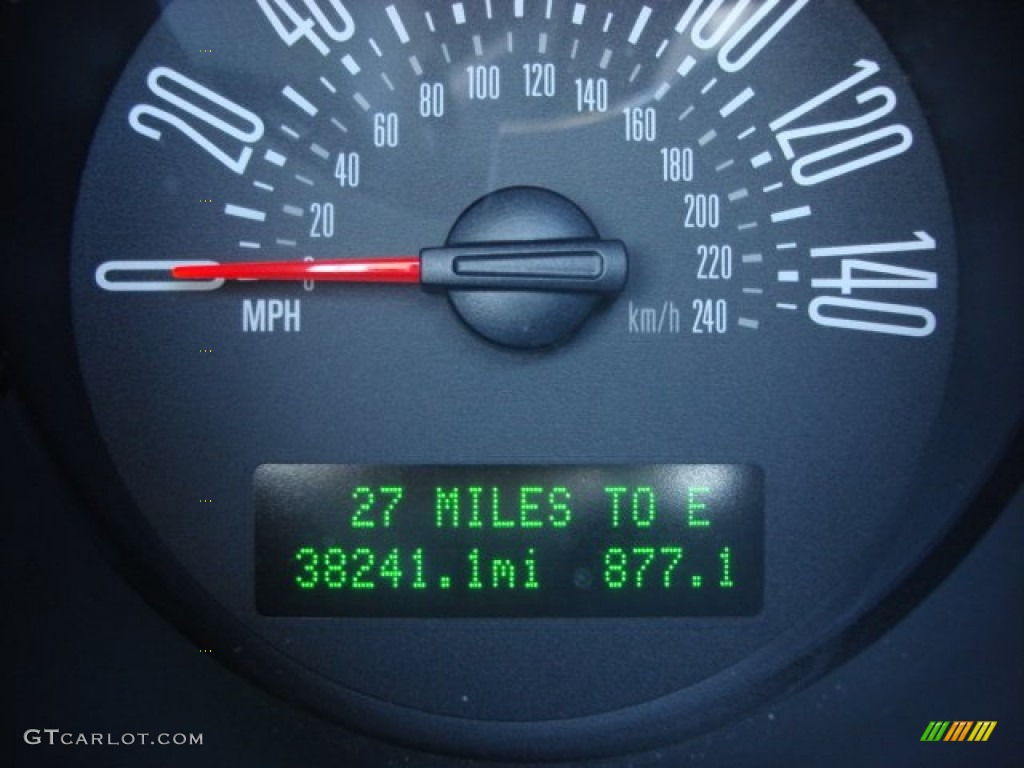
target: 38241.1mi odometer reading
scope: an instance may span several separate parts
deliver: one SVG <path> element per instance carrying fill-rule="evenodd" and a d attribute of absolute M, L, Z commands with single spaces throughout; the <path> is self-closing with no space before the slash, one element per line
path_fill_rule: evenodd
<path fill-rule="evenodd" d="M 168 5 L 124 72 L 98 128 L 80 194 L 72 256 L 72 289 L 78 356 L 97 424 L 138 519 L 180 578 L 195 580 L 203 606 L 239 629 L 239 650 L 292 668 L 288 693 L 351 722 L 425 724 L 408 738 L 435 745 L 431 723 L 465 736 L 504 721 L 561 721 L 585 745 L 586 718 L 684 691 L 714 698 L 708 684 L 798 624 L 809 638 L 831 623 L 891 558 L 907 495 L 942 396 L 956 319 L 955 248 L 943 177 L 924 119 L 896 62 L 854 4 L 837 0 L 507 1 L 178 0 Z M 527 686 L 530 702 L 503 694 Z M 418 632 L 392 631 L 414 617 Z"/>

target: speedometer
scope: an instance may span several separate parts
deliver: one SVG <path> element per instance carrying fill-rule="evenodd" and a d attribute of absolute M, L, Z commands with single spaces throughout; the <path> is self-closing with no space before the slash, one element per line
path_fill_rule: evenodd
<path fill-rule="evenodd" d="M 852 2 L 557 2 L 553 0 L 361 3 L 336 0 L 176 1 L 166 8 L 125 70 L 99 125 L 81 187 L 72 252 L 72 297 L 78 358 L 96 424 L 125 495 L 121 510 L 157 572 L 259 680 L 338 720 L 435 748 L 510 755 L 590 754 L 637 747 L 701 728 L 748 704 L 753 691 L 871 601 L 918 556 L 963 500 L 922 503 L 926 450 L 943 398 L 957 324 L 956 244 L 943 174 L 922 113 L 891 53 Z"/>

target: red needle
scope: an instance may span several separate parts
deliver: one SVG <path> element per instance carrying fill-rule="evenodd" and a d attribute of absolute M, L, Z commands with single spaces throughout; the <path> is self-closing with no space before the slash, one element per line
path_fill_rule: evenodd
<path fill-rule="evenodd" d="M 387 283 L 419 283 L 427 287 L 449 289 L 477 289 L 497 291 L 540 291 L 574 293 L 618 293 L 626 282 L 627 258 L 625 247 L 620 241 L 588 239 L 465 243 L 421 249 L 419 256 L 409 256 L 293 261 L 246 262 L 223 264 L 212 262 L 181 262 L 171 267 L 171 275 L 176 279 L 210 281 L 210 287 L 219 287 L 225 280 L 305 281 Z"/>
<path fill-rule="evenodd" d="M 182 265 L 171 268 L 171 276 L 177 279 L 214 280 L 305 280 L 347 282 L 398 283 L 420 283 L 420 258 L 416 256 L 402 256 L 336 260 L 265 262 L 249 262 L 208 265 Z"/>

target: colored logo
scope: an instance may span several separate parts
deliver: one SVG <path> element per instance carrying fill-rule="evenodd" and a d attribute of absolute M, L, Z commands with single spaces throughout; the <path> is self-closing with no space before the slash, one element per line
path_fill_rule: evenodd
<path fill-rule="evenodd" d="M 930 721 L 921 738 L 922 742 L 928 741 L 933 742 L 939 741 L 956 742 L 970 741 L 975 742 L 982 742 L 988 740 L 998 721 Z"/>

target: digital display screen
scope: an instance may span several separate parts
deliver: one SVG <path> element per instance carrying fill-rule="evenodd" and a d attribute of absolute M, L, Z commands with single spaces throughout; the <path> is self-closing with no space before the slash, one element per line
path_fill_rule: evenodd
<path fill-rule="evenodd" d="M 338 617 L 543 617 L 743 616 L 760 612 L 763 592 L 764 485 L 762 469 L 748 465 L 544 466 L 421 466 L 264 464 L 255 470 L 255 599 L 258 612 L 271 616 Z"/>

